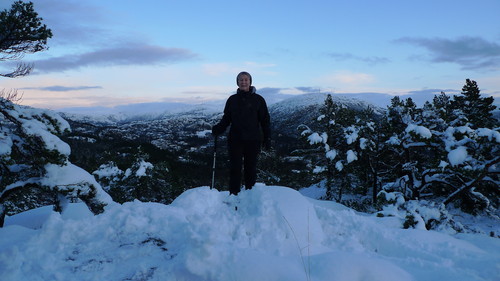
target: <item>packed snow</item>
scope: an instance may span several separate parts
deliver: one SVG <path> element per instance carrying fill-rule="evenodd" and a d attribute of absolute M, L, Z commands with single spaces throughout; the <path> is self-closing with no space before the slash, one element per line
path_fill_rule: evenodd
<path fill-rule="evenodd" d="M 83 203 L 70 204 L 62 214 L 53 212 L 49 206 L 7 217 L 5 227 L 0 229 L 0 280 L 284 280 L 368 280 L 372 281 L 439 280 L 500 280 L 500 239 L 481 234 L 449 234 L 418 229 L 402 229 L 400 217 L 378 217 L 357 212 L 337 203 L 312 199 L 290 188 L 259 184 L 251 190 L 244 190 L 235 198 L 229 198 L 229 194 L 205 187 L 187 190 L 170 205 L 137 201 L 121 204 L 109 204 L 103 214 L 93 216 Z"/>

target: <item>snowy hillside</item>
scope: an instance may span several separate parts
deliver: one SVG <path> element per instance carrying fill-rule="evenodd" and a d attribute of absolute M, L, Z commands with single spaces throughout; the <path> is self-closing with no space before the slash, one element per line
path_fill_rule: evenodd
<path fill-rule="evenodd" d="M 111 139 L 122 138 L 133 141 L 146 141 L 153 144 L 159 148 L 176 151 L 205 145 L 198 143 L 200 139 L 192 137 L 199 132 L 208 132 L 213 125 L 220 121 L 225 101 L 218 101 L 209 103 L 194 105 L 167 103 L 161 103 L 139 104 L 106 109 L 100 108 L 83 108 L 70 110 L 60 114 L 70 122 L 75 137 L 93 137 L 97 136 Z M 324 103 L 327 94 L 321 93 L 313 93 L 294 96 L 289 96 L 285 99 L 275 94 L 265 97 L 272 101 L 268 105 L 272 120 L 272 130 L 274 140 L 281 145 L 284 142 L 296 141 L 298 132 L 297 127 L 303 124 L 311 125 L 312 121 L 316 119 L 320 108 Z M 334 101 L 347 107 L 359 110 L 366 108 L 372 104 L 358 99 L 337 95 L 333 95 Z"/>
<path fill-rule="evenodd" d="M 137 120 L 151 120 L 163 118 L 181 113 L 196 111 L 211 115 L 222 112 L 225 104 L 225 100 L 214 100 L 200 103 L 161 102 L 139 103 L 115 106 L 115 107 L 98 106 L 90 107 L 74 107 L 62 108 L 58 110 L 65 118 L 82 121 L 89 122 L 112 123 L 125 122 Z M 298 92 L 302 92 L 302 94 L 289 94 L 285 93 L 287 89 L 273 88 L 261 88 L 256 91 L 265 98 L 270 110 L 280 111 L 281 110 L 290 111 L 290 109 L 298 107 L 301 108 L 313 105 L 322 105 L 328 92 L 321 92 L 309 90 L 304 90 L 294 89 Z M 359 108 L 369 105 L 378 108 L 386 108 L 394 96 L 389 94 L 370 92 L 362 93 L 330 93 L 333 97 L 335 101 Z M 403 99 L 412 98 L 417 105 L 422 106 L 427 101 L 432 101 L 433 97 L 441 92 L 439 91 L 430 91 L 421 93 L 417 92 L 400 97 Z M 227 93 L 228 97 L 233 93 Z M 451 91 L 450 95 L 456 94 Z M 495 105 L 500 106 L 498 102 Z"/>
<path fill-rule="evenodd" d="M 217 101 L 215 102 L 200 104 L 170 103 L 163 102 L 153 103 L 142 103 L 111 107 L 84 107 L 64 108 L 59 110 L 64 117 L 74 120 L 89 122 L 94 122 L 108 124 L 141 120 L 153 120 L 160 119 L 183 113 L 196 111 L 211 114 L 223 111 L 224 105 L 224 101 Z"/>
<path fill-rule="evenodd" d="M 292 97 L 280 102 L 278 102 L 268 107 L 274 122 L 283 121 L 283 119 L 288 119 L 290 115 L 299 114 L 303 116 L 303 119 L 310 121 L 313 115 L 317 115 L 319 111 L 318 106 L 323 106 L 328 93 L 315 93 L 313 94 L 306 94 Z M 370 107 L 380 112 L 381 107 L 379 107 L 371 103 L 361 99 L 344 95 L 332 95 L 332 98 L 335 103 L 357 110 L 363 110 Z"/>
<path fill-rule="evenodd" d="M 0 230 L 0 280 L 252 280 L 284 280 L 367 280 L 371 281 L 440 280 L 500 280 L 500 240 L 479 234 L 449 234 L 413 229 L 401 229 L 401 219 L 396 217 L 378 218 L 373 215 L 361 214 L 336 203 L 310 199 L 289 188 L 283 187 L 258 185 L 253 190 L 241 192 L 238 203 L 227 203 L 228 193 L 211 190 L 207 187 L 194 188 L 185 192 L 170 205 L 152 203 L 132 202 L 108 206 L 106 212 L 94 217 L 83 204 L 72 204 L 63 214 L 55 213 L 48 207 L 33 210 L 7 218 L 5 227 Z"/>
<path fill-rule="evenodd" d="M 171 102 L 143 103 L 125 105 L 113 107 L 83 107 L 63 108 L 59 110 L 65 118 L 78 121 L 105 123 L 114 123 L 127 122 L 139 120 L 153 120 L 171 117 L 189 112 L 195 112 L 207 115 L 212 115 L 223 112 L 225 100 L 216 100 L 197 104 L 191 104 Z M 322 105 L 326 97 L 327 93 L 309 93 L 298 95 L 287 95 L 271 91 L 268 89 L 263 89 L 259 93 L 265 98 L 270 110 L 286 113 L 310 106 Z M 391 96 L 387 95 L 371 93 L 353 95 L 343 94 L 333 94 L 335 100 L 340 103 L 358 108 L 365 107 L 369 105 L 383 107 L 388 104 Z"/>

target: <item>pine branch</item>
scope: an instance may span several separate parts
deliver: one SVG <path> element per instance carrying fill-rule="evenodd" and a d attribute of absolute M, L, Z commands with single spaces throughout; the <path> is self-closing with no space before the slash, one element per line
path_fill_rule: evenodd
<path fill-rule="evenodd" d="M 500 162 L 500 157 L 496 157 L 496 158 L 490 161 L 485 165 L 484 169 L 478 176 L 478 177 L 473 180 L 466 182 L 459 188 L 454 192 L 447 197 L 443 202 L 444 206 L 451 202 L 455 200 L 462 194 L 469 191 L 476 186 L 476 184 L 482 181 L 487 175 L 491 173 L 489 170 L 489 168 L 495 165 Z"/>

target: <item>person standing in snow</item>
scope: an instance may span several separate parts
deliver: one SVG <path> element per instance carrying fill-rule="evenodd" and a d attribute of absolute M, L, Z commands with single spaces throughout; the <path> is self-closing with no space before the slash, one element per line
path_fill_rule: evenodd
<path fill-rule="evenodd" d="M 242 167 L 243 165 L 245 188 L 250 189 L 255 185 L 257 170 L 256 170 L 258 155 L 262 147 L 267 151 L 270 147 L 270 117 L 265 99 L 257 93 L 255 87 L 252 86 L 252 76 L 247 72 L 241 72 L 236 76 L 236 81 L 238 86 L 237 93 L 229 97 L 226 103 L 223 116 L 220 122 L 212 127 L 212 133 L 216 136 L 223 134 L 229 125 L 231 125 L 228 138 L 228 144 L 230 176 L 229 188 L 230 194 L 237 195 L 241 189 Z"/>

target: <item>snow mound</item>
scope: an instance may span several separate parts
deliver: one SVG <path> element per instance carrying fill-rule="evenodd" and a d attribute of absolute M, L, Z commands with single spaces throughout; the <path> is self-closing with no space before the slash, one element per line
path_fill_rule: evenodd
<path fill-rule="evenodd" d="M 500 240 L 480 235 L 464 235 L 452 236 L 436 232 L 411 229 L 403 230 L 396 218 L 380 218 L 358 213 L 339 204 L 311 199 L 290 188 L 258 185 L 251 190 L 242 191 L 235 201 L 227 192 L 221 192 L 205 187 L 194 188 L 185 192 L 170 205 L 136 202 L 110 205 L 103 214 L 94 216 L 82 204 L 71 204 L 63 214 L 54 213 L 46 207 L 6 218 L 6 227 L 0 229 L 0 280 L 270 280 L 382 280 L 492 280 L 499 276 Z M 29 222 L 33 220 L 45 220 L 40 223 Z"/>

